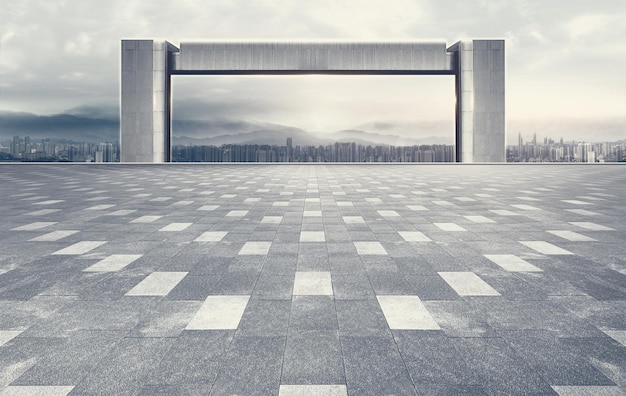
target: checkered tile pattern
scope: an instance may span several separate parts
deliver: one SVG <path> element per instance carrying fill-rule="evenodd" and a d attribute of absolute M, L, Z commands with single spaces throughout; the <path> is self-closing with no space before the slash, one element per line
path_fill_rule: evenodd
<path fill-rule="evenodd" d="M 622 395 L 626 390 L 626 193 L 626 174 L 624 166 L 416 165 L 275 165 L 184 164 L 160 165 L 78 165 L 9 164 L 0 166 L 0 185 L 2 189 L 0 240 L 0 395 L 45 394 L 126 394 L 131 395 L 184 394 L 307 395 L 458 394 Z"/>

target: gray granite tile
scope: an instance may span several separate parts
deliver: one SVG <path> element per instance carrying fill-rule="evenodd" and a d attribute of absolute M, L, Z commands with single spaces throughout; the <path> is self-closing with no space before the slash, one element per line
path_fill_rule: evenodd
<path fill-rule="evenodd" d="M 391 337 L 364 337 L 342 336 L 340 339 L 344 362 L 347 387 L 352 392 L 356 394 L 373 395 L 385 394 L 408 395 L 417 395 L 416 391 L 409 374 L 395 343 Z"/>
<path fill-rule="evenodd" d="M 290 320 L 289 321 L 289 328 L 295 330 L 337 330 L 337 315 L 335 309 L 333 297 L 328 296 L 294 296 L 292 300 Z"/>
<path fill-rule="evenodd" d="M 118 342 L 110 352 L 104 356 L 98 365 L 94 369 L 89 371 L 75 387 L 73 392 L 80 394 L 95 394 L 100 393 L 124 395 L 131 395 L 136 394 L 142 385 L 146 383 L 175 340 L 166 338 L 124 338 Z"/>
<path fill-rule="evenodd" d="M 281 383 L 286 384 L 344 384 L 345 380 L 343 362 L 339 337 L 336 331 L 319 330 L 290 331 L 286 344 L 281 379 Z"/>
<path fill-rule="evenodd" d="M 285 337 L 261 337 L 248 336 L 234 338 L 212 389 L 212 394 L 236 394 L 257 395 L 276 394 L 279 388 L 281 371 L 285 346 Z"/>

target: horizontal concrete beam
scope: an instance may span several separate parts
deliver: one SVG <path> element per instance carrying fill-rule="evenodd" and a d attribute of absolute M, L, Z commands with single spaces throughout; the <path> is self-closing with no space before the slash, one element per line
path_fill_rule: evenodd
<path fill-rule="evenodd" d="M 182 41 L 179 53 L 173 53 L 171 69 L 173 74 L 240 74 L 266 72 L 270 74 L 325 73 L 333 74 L 455 74 L 454 54 L 446 52 L 446 42 L 300 42 L 210 41 Z"/>

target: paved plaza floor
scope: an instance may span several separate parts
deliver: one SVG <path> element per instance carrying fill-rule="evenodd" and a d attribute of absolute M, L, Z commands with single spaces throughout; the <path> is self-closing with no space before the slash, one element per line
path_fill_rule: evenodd
<path fill-rule="evenodd" d="M 0 166 L 0 395 L 416 395 L 624 395 L 626 391 L 626 167 L 617 165 L 289 165 L 171 164 L 167 165 L 9 164 Z"/>

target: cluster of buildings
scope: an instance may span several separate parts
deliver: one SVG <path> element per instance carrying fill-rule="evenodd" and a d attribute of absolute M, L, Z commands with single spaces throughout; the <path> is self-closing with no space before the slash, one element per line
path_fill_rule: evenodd
<path fill-rule="evenodd" d="M 0 145 L 0 159 L 7 161 L 38 162 L 119 162 L 119 142 L 91 143 L 64 143 L 52 142 L 51 139 L 32 140 L 29 136 L 24 137 L 14 136 L 9 146 L 4 146 Z"/>
<path fill-rule="evenodd" d="M 394 146 L 390 145 L 367 146 L 353 142 L 336 143 L 323 146 L 293 145 L 292 138 L 287 138 L 286 145 L 228 144 L 219 147 L 213 146 L 177 145 L 172 147 L 172 161 L 177 162 L 352 162 L 357 163 L 372 162 L 455 162 L 455 145 Z M 506 149 L 506 162 L 577 162 L 584 163 L 607 162 L 626 162 L 626 142 L 587 143 L 574 141 L 554 140 L 546 137 L 540 142 L 534 133 L 532 141 L 525 142 L 519 134 L 517 145 L 509 145 Z M 14 136 L 9 145 L 0 145 L 0 160 L 30 162 L 119 162 L 119 142 L 91 143 L 65 143 L 53 142 L 49 139 L 33 140 L 28 137 Z"/>
<path fill-rule="evenodd" d="M 366 162 L 455 162 L 455 145 L 390 146 L 365 146 L 354 142 L 329 144 L 325 146 L 293 146 L 291 138 L 287 138 L 286 146 L 268 145 L 224 145 L 220 147 L 212 146 L 174 146 L 172 150 L 172 161 L 177 162 L 355 162 L 359 163 Z"/>
<path fill-rule="evenodd" d="M 572 141 L 566 142 L 562 138 L 557 142 L 550 138 L 544 138 L 543 142 L 538 142 L 535 133 L 531 142 L 524 142 L 520 134 L 518 134 L 518 144 L 507 146 L 507 152 L 506 154 L 507 162 L 575 162 L 584 163 L 607 162 L 622 162 L 626 161 L 626 143 L 622 142 L 610 143 L 611 142 L 597 143 L 592 143 Z"/>

